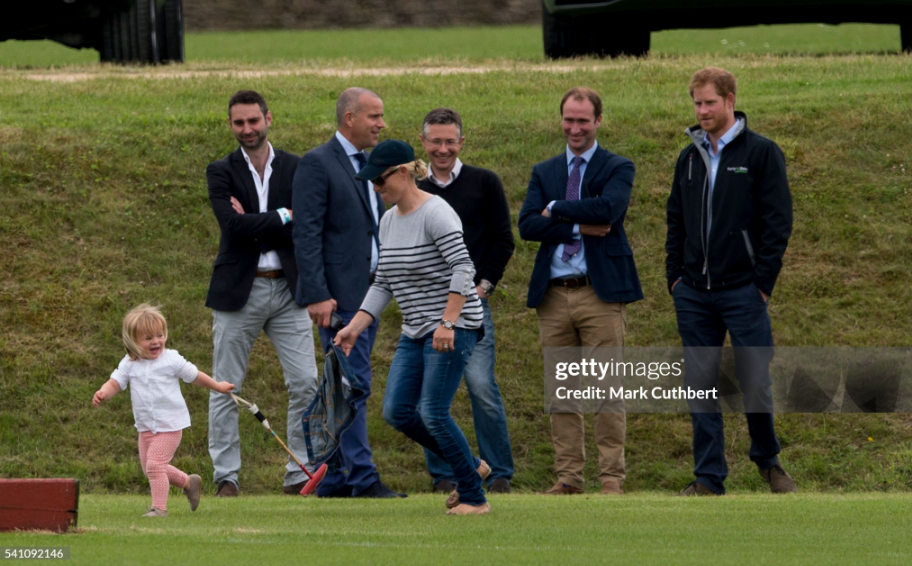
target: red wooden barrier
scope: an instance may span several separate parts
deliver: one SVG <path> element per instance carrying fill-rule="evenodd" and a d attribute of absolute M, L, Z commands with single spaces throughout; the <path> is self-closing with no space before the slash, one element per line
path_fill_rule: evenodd
<path fill-rule="evenodd" d="M 78 480 L 72 479 L 0 479 L 0 531 L 23 530 L 49 530 L 63 532 L 77 525 L 79 485 Z"/>

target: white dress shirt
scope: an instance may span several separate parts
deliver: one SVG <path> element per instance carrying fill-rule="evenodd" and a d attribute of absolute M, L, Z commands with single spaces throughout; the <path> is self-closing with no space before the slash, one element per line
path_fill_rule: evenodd
<path fill-rule="evenodd" d="M 242 146 L 241 150 L 245 160 L 252 175 L 255 185 L 258 197 L 259 213 L 267 213 L 269 190 L 269 183 L 272 172 L 272 164 L 275 154 L 271 145 L 267 140 L 269 154 L 262 179 Z M 273 250 L 260 255 L 257 268 L 258 271 L 282 270 L 282 266 L 278 253 Z"/>

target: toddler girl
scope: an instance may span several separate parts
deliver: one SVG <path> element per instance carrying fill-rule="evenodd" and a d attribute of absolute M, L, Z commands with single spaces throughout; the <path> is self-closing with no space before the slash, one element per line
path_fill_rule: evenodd
<path fill-rule="evenodd" d="M 175 350 L 166 350 L 167 322 L 158 309 L 148 304 L 143 304 L 129 311 L 123 322 L 123 338 L 127 353 L 109 379 L 93 396 L 94 407 L 112 397 L 132 383 L 131 398 L 136 427 L 139 432 L 139 452 L 142 468 L 150 483 L 152 495 L 152 506 L 143 517 L 167 517 L 167 501 L 169 484 L 181 487 L 189 500 L 192 512 L 198 507 L 201 491 L 201 477 L 195 474 L 188 475 L 169 464 L 182 438 L 182 429 L 190 427 L 190 415 L 180 390 L 179 379 L 226 394 L 235 387 L 229 382 L 217 382 L 186 360 Z"/>

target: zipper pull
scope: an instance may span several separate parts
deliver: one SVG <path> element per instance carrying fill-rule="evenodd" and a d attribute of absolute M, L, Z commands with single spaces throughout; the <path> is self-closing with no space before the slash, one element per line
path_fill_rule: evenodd
<path fill-rule="evenodd" d="M 688 181 L 692 180 L 692 169 L 693 153 L 690 153 L 689 157 L 688 170 Z"/>

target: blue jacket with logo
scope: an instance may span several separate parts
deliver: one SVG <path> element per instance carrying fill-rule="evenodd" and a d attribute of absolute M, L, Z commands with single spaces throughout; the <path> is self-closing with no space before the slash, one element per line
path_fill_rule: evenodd
<path fill-rule="evenodd" d="M 740 287 L 752 282 L 767 295 L 772 295 L 792 229 L 792 204 L 783 153 L 774 142 L 748 129 L 746 114 L 734 112 L 740 129 L 722 151 L 711 201 L 709 203 L 709 156 L 703 144 L 706 133 L 697 125 L 686 130 L 692 141 L 679 155 L 667 208 L 666 271 L 669 290 L 678 279 L 699 290 L 721 290 Z M 707 235 L 707 206 L 712 206 L 712 222 Z"/>

